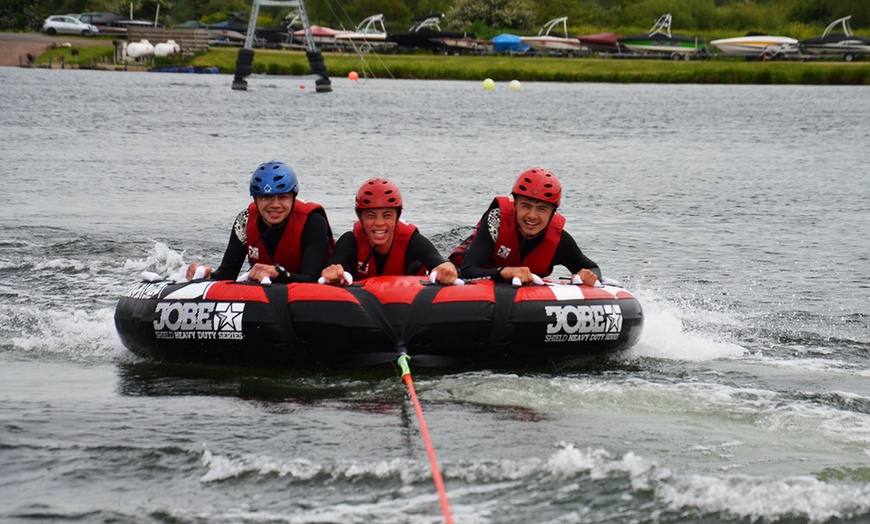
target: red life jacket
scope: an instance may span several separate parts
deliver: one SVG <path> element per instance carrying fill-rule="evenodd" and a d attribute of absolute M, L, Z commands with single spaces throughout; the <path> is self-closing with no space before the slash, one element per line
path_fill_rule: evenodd
<path fill-rule="evenodd" d="M 412 235 L 417 231 L 416 226 L 398 219 L 393 240 L 382 274 L 379 274 L 375 263 L 370 255 L 373 249 L 362 227 L 361 221 L 355 221 L 353 231 L 357 246 L 357 267 L 355 276 L 357 280 L 375 276 L 392 275 L 405 275 L 405 258 L 408 244 Z"/>
<path fill-rule="evenodd" d="M 561 235 L 566 221 L 563 215 L 557 212 L 553 216 L 545 230 L 542 242 L 523 258 L 520 258 L 519 235 L 517 229 L 516 214 L 513 197 L 499 196 L 494 199 L 490 209 L 498 205 L 500 212 L 500 222 L 498 236 L 494 244 L 489 263 L 484 267 L 529 267 L 530 271 L 539 276 L 548 276 L 552 271 L 554 265 L 553 260 L 561 239 Z M 460 267 L 466 251 L 482 224 L 478 223 L 477 229 L 461 245 L 456 248 L 448 259 Z"/>
<path fill-rule="evenodd" d="M 284 231 L 276 249 L 274 257 L 270 256 L 262 240 L 258 225 L 259 214 L 255 201 L 248 205 L 248 219 L 246 225 L 246 239 L 248 254 L 248 259 L 251 265 L 258 263 L 269 264 L 282 264 L 290 273 L 297 273 L 302 271 L 302 259 L 301 238 L 303 229 L 311 212 L 321 213 L 326 217 L 325 210 L 318 204 L 296 198 L 291 212 L 287 220 Z M 334 242 L 327 220 L 327 229 L 330 240 L 326 255 L 328 257 L 334 246 Z"/>

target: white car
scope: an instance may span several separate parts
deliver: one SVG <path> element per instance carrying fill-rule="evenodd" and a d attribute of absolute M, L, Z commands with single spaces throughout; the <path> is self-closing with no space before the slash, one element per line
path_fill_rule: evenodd
<path fill-rule="evenodd" d="M 98 28 L 93 25 L 84 22 L 72 16 L 66 15 L 55 15 L 49 17 L 45 20 L 42 28 L 44 32 L 50 35 L 63 34 L 70 34 L 88 36 L 99 34 Z"/>

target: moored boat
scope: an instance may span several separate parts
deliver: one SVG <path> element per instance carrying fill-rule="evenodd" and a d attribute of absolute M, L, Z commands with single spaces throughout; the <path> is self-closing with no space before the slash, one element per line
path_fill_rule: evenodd
<path fill-rule="evenodd" d="M 474 33 L 461 33 L 463 34 L 449 35 L 442 36 L 441 40 L 444 45 L 444 52 L 458 54 L 462 52 L 484 52 L 486 47 L 486 42 L 477 40 Z"/>
<path fill-rule="evenodd" d="M 239 20 L 229 19 L 224 21 L 206 26 L 209 33 L 209 43 L 218 43 L 234 45 L 240 45 L 244 43 L 246 39 L 247 29 L 247 25 Z"/>
<path fill-rule="evenodd" d="M 346 34 L 351 32 L 336 30 L 325 26 L 312 25 L 310 28 L 313 42 L 321 48 L 330 49 L 335 47 L 337 43 L 336 36 L 340 34 Z M 306 39 L 305 29 L 300 29 L 293 32 L 293 40 L 298 43 L 303 46 Z"/>
<path fill-rule="evenodd" d="M 593 52 L 602 53 L 615 53 L 619 52 L 618 40 L 624 36 L 615 33 L 605 32 L 578 36 L 578 40 L 581 45 Z"/>
<path fill-rule="evenodd" d="M 851 15 L 835 20 L 826 28 L 822 36 L 805 39 L 799 42 L 799 46 L 807 53 L 821 55 L 843 55 L 844 60 L 852 61 L 862 55 L 870 54 L 870 38 L 858 37 L 853 34 L 850 25 Z M 842 27 L 842 33 L 834 33 L 838 25 Z"/>
<path fill-rule="evenodd" d="M 444 13 L 434 13 L 415 18 L 412 27 L 406 32 L 389 34 L 387 39 L 401 48 L 412 49 L 427 49 L 436 52 L 458 52 L 462 50 L 471 51 L 476 48 L 476 41 L 473 34 L 462 32 L 443 31 L 440 26 L 440 20 L 444 17 Z"/>
<path fill-rule="evenodd" d="M 336 43 L 343 46 L 348 47 L 360 48 L 365 51 L 376 49 L 381 49 L 395 47 L 395 43 L 387 41 L 387 33 L 384 24 L 384 14 L 375 14 L 364 19 L 357 27 L 354 31 L 345 32 L 341 32 L 335 35 Z"/>
<path fill-rule="evenodd" d="M 529 45 L 532 49 L 539 52 L 560 54 L 570 56 L 574 56 L 580 54 L 581 50 L 581 44 L 578 38 L 569 36 L 567 32 L 567 17 L 561 17 L 549 21 L 540 29 L 537 36 L 525 36 L 521 37 L 522 42 Z M 553 30 L 561 24 L 562 33 Z"/>
<path fill-rule="evenodd" d="M 724 55 L 779 59 L 799 53 L 798 40 L 789 37 L 768 35 L 756 33 L 750 33 L 745 36 L 714 40 L 709 43 L 718 48 Z"/>
<path fill-rule="evenodd" d="M 639 340 L 644 316 L 638 299 L 619 286 L 593 287 L 551 282 L 541 286 L 515 286 L 484 280 L 457 286 L 432 285 L 418 277 L 374 277 L 348 287 L 301 283 L 264 285 L 226 281 L 144 281 L 134 286 L 120 299 L 115 312 L 115 326 L 124 345 L 137 355 L 164 360 L 209 363 L 250 364 L 268 363 L 301 368 L 339 368 L 377 365 L 393 361 L 403 351 L 412 357 L 417 366 L 451 369 L 518 368 L 566 364 L 630 347 Z"/>
<path fill-rule="evenodd" d="M 142 20 L 129 19 L 124 16 L 106 12 L 91 12 L 79 14 L 75 17 L 85 23 L 93 25 L 98 28 L 101 35 L 114 35 L 125 36 L 128 32 L 128 28 L 132 27 L 137 28 L 142 28 L 161 27 L 156 20 L 153 22 Z"/>
<path fill-rule="evenodd" d="M 395 43 L 401 48 L 415 49 L 414 48 L 434 50 L 442 46 L 437 37 L 441 31 L 439 22 L 443 14 L 439 13 L 414 18 L 414 23 L 407 32 L 395 33 L 390 33 L 387 38 L 390 41 Z"/>
<path fill-rule="evenodd" d="M 702 39 L 683 35 L 671 34 L 672 15 L 666 13 L 658 19 L 649 33 L 633 35 L 618 39 L 619 46 L 630 51 L 643 54 L 656 54 L 677 59 L 688 59 L 697 54 L 706 50 L 706 46 Z"/>
<path fill-rule="evenodd" d="M 257 28 L 255 33 L 258 44 L 268 47 L 273 46 L 291 45 L 293 38 L 294 24 L 298 23 L 296 18 L 285 18 L 282 22 L 276 25 L 262 28 Z"/>
<path fill-rule="evenodd" d="M 502 33 L 492 38 L 492 51 L 497 52 L 506 52 L 512 54 L 523 54 L 532 48 L 527 44 L 523 42 L 520 36 L 508 33 Z"/>

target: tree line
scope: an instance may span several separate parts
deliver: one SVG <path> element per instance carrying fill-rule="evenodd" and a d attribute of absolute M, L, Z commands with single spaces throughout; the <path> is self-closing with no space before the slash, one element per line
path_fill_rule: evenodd
<path fill-rule="evenodd" d="M 834 19 L 852 15 L 852 28 L 864 35 L 870 22 L 870 2 L 863 0 L 305 0 L 311 23 L 336 28 L 352 29 L 366 16 L 383 13 L 390 33 L 408 30 L 415 17 L 431 13 L 445 13 L 441 28 L 472 32 L 479 38 L 489 38 L 504 31 L 533 35 L 547 20 L 567 15 L 570 30 L 577 34 L 604 31 L 627 34 L 647 31 L 661 14 L 671 13 L 674 19 L 672 30 L 676 33 L 730 31 L 742 33 L 756 31 L 800 37 L 804 34 L 817 34 Z M 252 4 L 249 0 L 0 0 L 0 31 L 38 31 L 48 15 L 89 12 L 108 12 L 129 16 L 132 7 L 134 18 L 154 21 L 159 12 L 159 23 L 168 26 L 192 20 L 209 23 L 235 18 L 246 23 Z M 288 13 L 286 8 L 262 7 L 257 25 L 265 27 L 279 24 Z"/>

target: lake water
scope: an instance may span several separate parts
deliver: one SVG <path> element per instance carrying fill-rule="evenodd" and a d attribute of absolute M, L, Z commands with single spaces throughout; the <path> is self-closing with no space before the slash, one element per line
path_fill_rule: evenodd
<path fill-rule="evenodd" d="M 333 80 L 334 93 L 315 95 L 313 77 L 251 77 L 246 92 L 232 91 L 230 76 L 0 69 L 0 276 L 0 521 L 153 522 L 432 523 L 443 521 L 413 407 L 395 373 L 312 375 L 285 371 L 156 364 L 138 359 L 121 345 L 111 320 L 117 298 L 147 269 L 175 278 L 191 260 L 218 264 L 234 217 L 247 203 L 248 174 L 261 162 L 278 158 L 299 172 L 302 197 L 324 204 L 337 235 L 351 227 L 354 190 L 368 177 L 385 176 L 399 183 L 405 198 L 405 213 L 445 254 L 469 231 L 494 195 L 507 193 L 518 172 L 538 164 L 559 174 L 565 188 L 562 211 L 584 252 L 641 299 L 647 316 L 641 343 L 615 359 L 564 374 L 484 372 L 418 376 L 416 382 L 456 523 L 866 522 L 870 515 L 870 144 L 870 91 L 865 87 L 561 84 L 524 83 L 520 93 L 501 83 L 487 93 L 479 82 Z"/>

